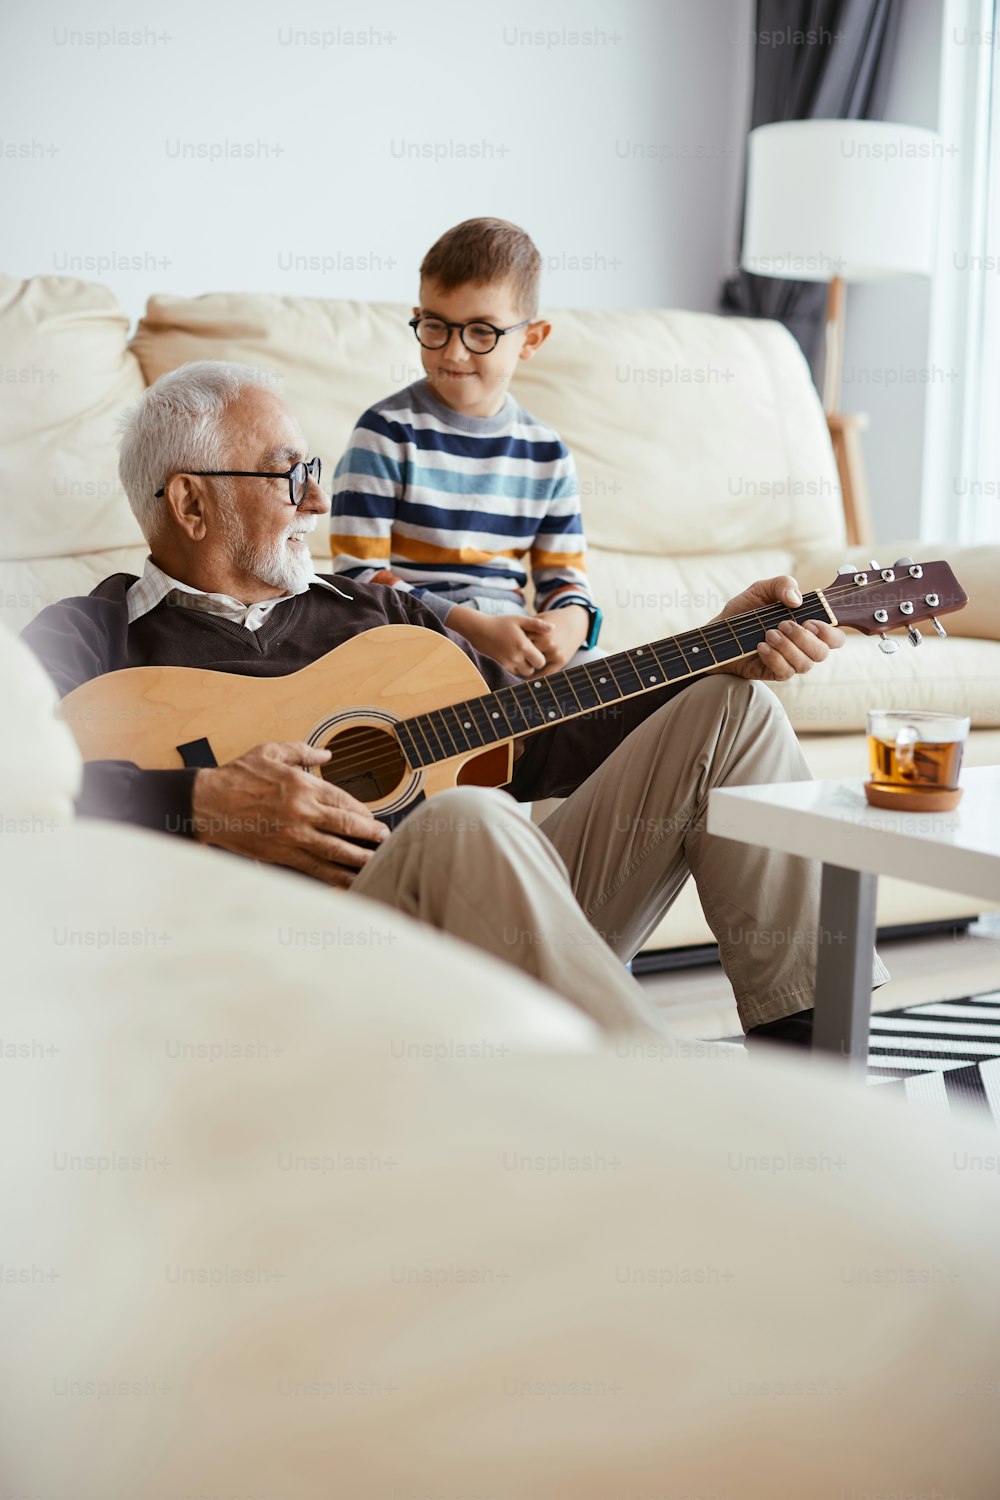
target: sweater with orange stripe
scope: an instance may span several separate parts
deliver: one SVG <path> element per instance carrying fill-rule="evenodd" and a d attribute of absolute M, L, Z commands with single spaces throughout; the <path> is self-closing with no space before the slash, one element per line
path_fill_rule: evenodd
<path fill-rule="evenodd" d="M 529 568 L 537 613 L 575 603 L 594 608 L 587 576 L 578 487 L 572 458 L 557 434 L 507 395 L 503 408 L 494 418 L 473 418 L 453 411 L 436 397 L 425 379 L 372 406 L 361 416 L 334 476 L 330 541 L 334 570 L 362 582 L 383 582 L 415 594 L 443 620 L 455 604 L 482 598 L 524 609 Z"/>

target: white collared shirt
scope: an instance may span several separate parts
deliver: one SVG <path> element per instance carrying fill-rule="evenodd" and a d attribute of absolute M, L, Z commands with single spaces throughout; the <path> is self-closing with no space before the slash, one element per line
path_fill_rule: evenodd
<path fill-rule="evenodd" d="M 129 625 L 148 613 L 164 600 L 170 605 L 178 605 L 220 616 L 253 631 L 258 630 L 276 606 L 306 592 L 312 582 L 328 589 L 350 602 L 351 597 L 325 579 L 315 576 L 302 582 L 298 588 L 281 596 L 247 604 L 225 594 L 209 593 L 193 588 L 166 574 L 147 556 L 142 577 L 128 589 L 126 597 Z"/>

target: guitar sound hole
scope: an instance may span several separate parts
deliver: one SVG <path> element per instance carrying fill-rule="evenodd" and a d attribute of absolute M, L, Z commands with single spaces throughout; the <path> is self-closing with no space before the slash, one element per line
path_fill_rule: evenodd
<path fill-rule="evenodd" d="M 368 724 L 345 729 L 331 737 L 323 747 L 332 751 L 331 760 L 319 769 L 323 779 L 340 787 L 361 802 L 368 804 L 389 796 L 409 772 L 395 735 Z"/>

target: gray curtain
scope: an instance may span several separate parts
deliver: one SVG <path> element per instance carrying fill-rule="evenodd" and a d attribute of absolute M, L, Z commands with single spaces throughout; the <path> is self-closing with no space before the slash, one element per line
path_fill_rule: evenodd
<path fill-rule="evenodd" d="M 903 0 L 757 0 L 755 66 L 751 127 L 779 121 L 831 118 L 881 119 Z M 818 346 L 824 318 L 826 288 L 823 284 L 762 277 L 738 269 L 723 286 L 722 309 L 744 316 L 773 318 L 788 326 L 812 364 Z"/>

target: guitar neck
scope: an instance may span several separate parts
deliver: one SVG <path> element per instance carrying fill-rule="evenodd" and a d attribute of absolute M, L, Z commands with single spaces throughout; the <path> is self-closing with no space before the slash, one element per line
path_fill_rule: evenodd
<path fill-rule="evenodd" d="M 409 764 L 416 770 L 514 738 L 519 738 L 588 713 L 697 676 L 718 665 L 752 655 L 770 630 L 786 619 L 832 621 L 834 617 L 819 590 L 806 594 L 798 609 L 775 605 L 744 613 L 643 646 L 636 647 L 407 719 L 396 725 L 397 737 Z"/>

